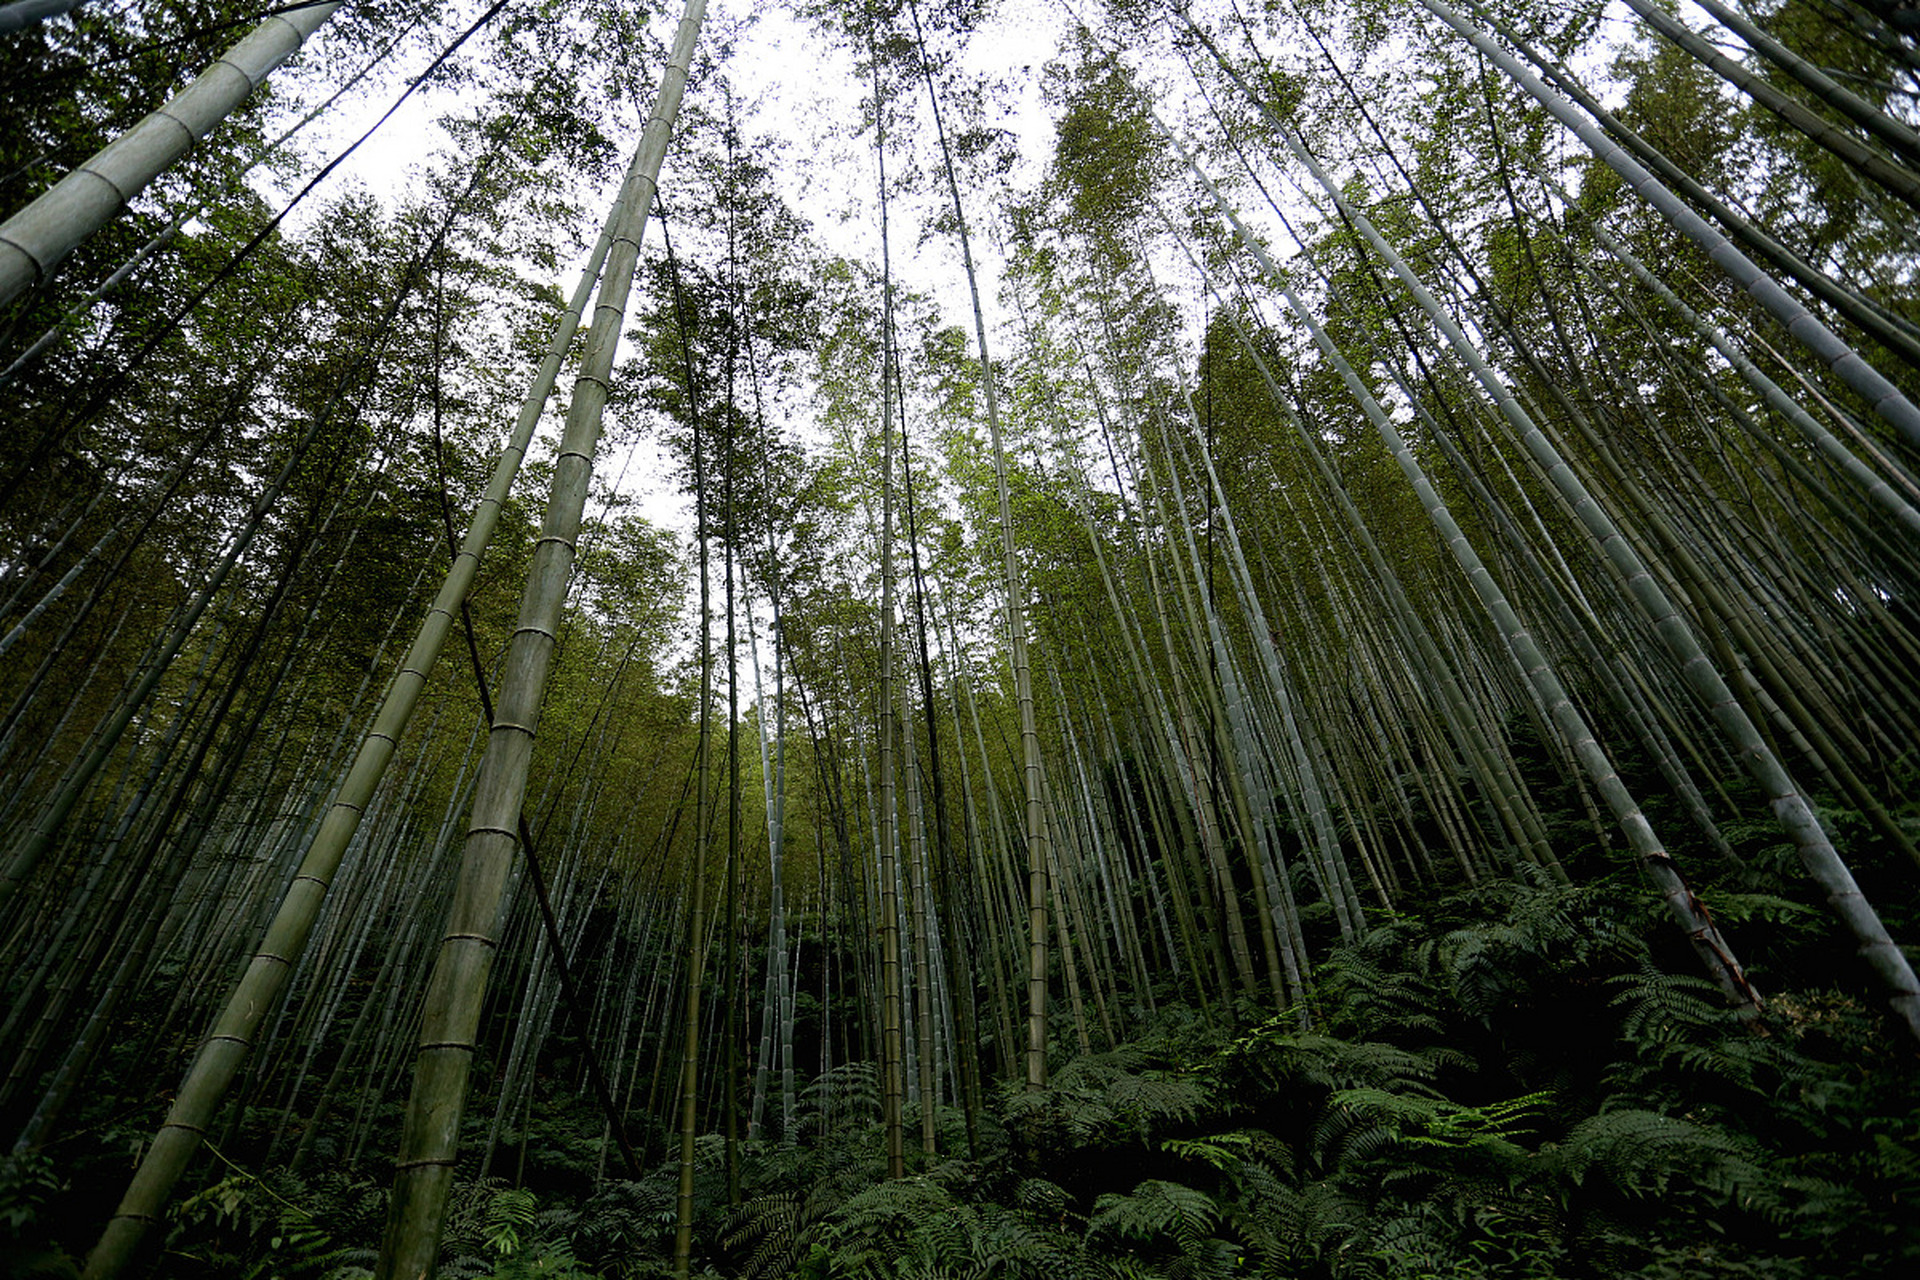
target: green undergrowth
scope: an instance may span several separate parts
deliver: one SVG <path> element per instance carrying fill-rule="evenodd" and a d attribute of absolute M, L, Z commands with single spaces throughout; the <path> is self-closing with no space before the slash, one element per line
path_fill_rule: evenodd
<path fill-rule="evenodd" d="M 878 1085 L 870 1064 L 844 1065 L 807 1085 L 792 1140 L 745 1147 L 740 1204 L 728 1204 L 721 1139 L 698 1142 L 695 1271 L 752 1280 L 888 1277 L 1282 1277 L 1320 1280 L 1432 1277 L 1866 1278 L 1920 1275 L 1920 1087 L 1897 1027 L 1854 994 L 1792 985 L 1793 945 L 1779 944 L 1762 979 L 1774 992 L 1759 1034 L 1734 1018 L 1630 887 L 1565 888 L 1511 882 L 1448 897 L 1380 923 L 1321 967 L 1312 1006 L 1238 1020 L 1164 1004 L 1134 1041 L 1058 1062 L 1044 1090 L 1005 1089 L 991 1099 L 971 1152 L 960 1112 L 936 1115 L 942 1153 L 887 1181 Z M 662 1161 L 638 1181 L 596 1179 L 598 1118 L 568 1097 L 535 1109 L 518 1178 L 466 1176 L 457 1187 L 440 1267 L 444 1277 L 643 1277 L 669 1272 L 677 1169 Z M 218 1163 L 177 1208 L 155 1274 L 171 1277 L 355 1277 L 368 1275 L 384 1215 L 384 1184 L 376 1169 L 260 1174 Z M 12 1275 L 72 1275 L 73 1255 L 47 1243 L 45 1227 L 69 1197 L 59 1166 L 45 1159 L 11 1165 L 0 1199 Z M 1758 892 L 1722 895 L 1722 917 L 1767 921 L 1790 937 L 1804 908 Z"/>

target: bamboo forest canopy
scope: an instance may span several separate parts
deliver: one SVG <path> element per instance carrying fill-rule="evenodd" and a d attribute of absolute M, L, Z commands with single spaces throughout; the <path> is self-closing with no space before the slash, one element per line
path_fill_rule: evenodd
<path fill-rule="evenodd" d="M 0 1258 L 18 1276 L 1886 1276 L 1920 1274 L 1920 892 L 1920 22 L 1895 0 L 1187 0 L 803 0 L 788 9 L 588 3 L 17 3 L 0 14 L 0 1142 Z"/>

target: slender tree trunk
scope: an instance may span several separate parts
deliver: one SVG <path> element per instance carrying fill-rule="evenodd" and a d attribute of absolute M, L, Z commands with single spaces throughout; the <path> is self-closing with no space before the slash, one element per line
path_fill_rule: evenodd
<path fill-rule="evenodd" d="M 415 1081 L 401 1140 L 393 1202 L 376 1275 L 382 1280 L 416 1280 L 430 1274 L 439 1248 L 474 1042 L 513 861 L 534 733 L 574 554 L 609 378 L 650 205 L 704 12 L 704 0 L 689 0 L 641 146 L 646 155 L 609 255 L 583 370 L 575 386 L 545 522 L 534 558 L 476 796 L 456 897 L 429 987 Z"/>
<path fill-rule="evenodd" d="M 1014 530 L 996 387 L 979 287 L 953 161 L 939 105 L 939 98 L 920 28 L 916 4 L 909 0 L 919 58 L 940 143 L 971 300 L 998 495 L 1009 642 L 1021 728 L 1028 888 L 1027 895 L 1029 941 L 1026 1088 L 1036 1091 L 1045 1085 L 1047 1036 L 1047 819 L 1043 798 L 1044 784 L 1028 657 L 1025 614 L 1026 600 L 1014 544 Z"/>
<path fill-rule="evenodd" d="M 219 1104 L 250 1051 L 262 1019 L 277 1006 L 291 970 L 298 963 L 345 852 L 410 720 L 474 578 L 599 272 L 612 238 L 612 224 L 601 234 L 564 313 L 445 580 L 402 663 L 252 961 L 224 1005 L 115 1214 L 88 1259 L 86 1280 L 107 1280 L 125 1268 L 148 1228 L 158 1217 Z M 642 175 L 638 155 L 623 192 L 630 201 Z"/>

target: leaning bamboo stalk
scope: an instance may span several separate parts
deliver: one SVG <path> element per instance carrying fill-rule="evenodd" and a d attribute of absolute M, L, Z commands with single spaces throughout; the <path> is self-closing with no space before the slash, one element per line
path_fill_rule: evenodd
<path fill-rule="evenodd" d="M 0 226 L 0 307 L 46 277 L 58 262 L 106 222 L 250 96 L 268 74 L 294 53 L 339 7 L 337 0 L 324 2 L 273 14 L 180 92 Z"/>
<path fill-rule="evenodd" d="M 1211 756 L 1203 743 L 1192 700 L 1182 680 L 1182 667 L 1166 602 L 1168 589 L 1160 585 L 1156 557 L 1149 551 L 1147 567 L 1168 670 L 1172 673 L 1178 720 L 1170 746 L 1179 764 L 1179 773 L 1211 877 L 1212 900 L 1224 921 L 1228 947 L 1238 981 L 1249 996 L 1260 990 L 1239 899 L 1226 856 L 1223 820 L 1210 793 Z M 1190 588 L 1179 556 L 1170 547 L 1165 553 L 1180 593 L 1194 654 L 1208 652 L 1199 637 Z M 1188 678 L 1207 699 L 1209 722 L 1218 725 L 1225 717 L 1216 682 L 1202 674 Z M 1157 526 L 1171 528 L 1163 498 L 1157 487 L 1152 492 Z M 1282 986 L 1269 982 L 1277 1000 L 1284 999 Z M 1238 772 L 1230 769 L 1226 775 L 1229 783 L 1237 786 Z M 1263 912 L 1258 918 L 1271 934 L 1272 923 Z"/>
<path fill-rule="evenodd" d="M 15 0 L 0 7 L 0 34 L 21 30 L 45 20 L 64 15 L 77 7 L 82 0 Z"/>
<path fill-rule="evenodd" d="M 199 219 L 216 199 L 214 192 L 181 208 L 169 223 L 132 253 L 108 277 L 77 302 L 0 371 L 0 387 L 8 383 L 37 358 L 80 325 L 98 302 L 126 282 L 139 267 L 174 241 L 183 228 Z M 281 149 L 294 136 L 332 108 L 374 71 L 426 18 L 421 13 L 400 30 L 353 75 L 337 85 L 330 96 L 321 101 L 271 141 L 242 162 L 238 170 L 229 174 L 227 191 L 233 190 L 246 176 Z"/>
<path fill-rule="evenodd" d="M 121 956 L 110 980 L 99 993 L 80 1035 L 70 1038 L 68 1050 L 14 1147 L 14 1154 L 38 1149 L 49 1139 L 68 1099 L 103 1044 L 120 1001 L 139 981 L 163 929 L 183 916 L 194 858 L 261 722 L 258 702 L 239 719 L 239 727 L 215 766 L 207 764 L 228 713 L 236 703 L 311 547 L 312 529 L 303 531 L 284 555 L 268 596 L 235 655 L 235 659 L 209 712 L 196 720 L 196 739 L 167 793 L 165 806 L 147 823 L 136 865 L 141 869 L 123 879 L 130 894 L 137 886 L 149 899 L 144 913 L 117 909 L 108 917 L 128 920 L 109 951 Z M 286 675 L 284 664 L 276 679 L 265 687 L 276 687 Z M 185 815 L 180 830 L 174 831 L 175 818 Z"/>
<path fill-rule="evenodd" d="M 12 845 L 4 871 L 0 871 L 0 906 L 19 888 L 54 842 L 64 822 L 112 755 L 133 716 L 152 694 L 224 583 L 266 526 L 268 516 L 297 475 L 307 455 L 343 409 L 351 420 L 360 410 L 349 402 L 350 388 L 361 371 L 377 365 L 399 311 L 409 294 L 426 258 L 438 251 L 465 203 L 478 187 L 488 161 L 481 161 L 462 195 L 454 200 L 427 246 L 402 273 L 400 284 L 374 323 L 371 341 L 349 361 L 320 410 L 314 414 L 275 475 L 252 505 L 217 563 L 192 598 L 177 610 L 171 628 L 149 650 L 143 665 L 117 703 L 101 720 L 87 748 L 40 810 L 32 826 Z"/>
<path fill-rule="evenodd" d="M 906 889 L 910 897 L 913 980 L 917 1017 L 915 1023 L 917 1074 L 922 1154 L 930 1164 L 937 1153 L 936 1105 L 938 1090 L 934 1040 L 939 1004 L 934 987 L 930 950 L 928 864 L 925 835 L 926 818 L 922 810 L 919 761 L 913 730 L 910 684 L 907 680 L 900 681 L 900 728 L 903 763 L 906 776 L 907 856 L 905 865 Z"/>
<path fill-rule="evenodd" d="M 879 626 L 877 713 L 879 791 L 877 800 L 879 901 L 879 965 L 881 1000 L 881 1044 L 880 1067 L 888 1177 L 905 1177 L 904 1111 L 910 1065 L 905 1056 L 905 1000 L 901 945 L 903 915 L 898 900 L 898 829 L 895 679 L 895 573 L 893 559 L 893 425 L 895 357 L 893 350 L 893 289 L 890 261 L 889 207 L 886 171 L 886 105 L 873 25 L 869 23 L 867 34 L 874 81 L 877 179 L 882 261 L 882 319 L 880 385 L 881 448 L 879 558 L 881 586 Z"/>
<path fill-rule="evenodd" d="M 1814 64 L 1796 54 L 1745 17 L 1714 0 L 1694 0 L 1700 7 L 1733 32 L 1754 50 L 1828 106 L 1898 151 L 1908 165 L 1920 164 L 1920 133 L 1840 85 Z"/>
<path fill-rule="evenodd" d="M 429 1275 L 439 1248 L 471 1058 L 508 880 L 512 872 L 534 734 L 575 553 L 612 367 L 644 231 L 705 9 L 704 0 L 691 0 L 679 26 L 652 115 L 643 132 L 634 173 L 623 192 L 585 359 L 574 389 L 543 526 L 529 572 L 476 795 L 457 888 L 427 994 L 412 1094 L 403 1127 L 392 1206 L 376 1275 L 384 1279 Z"/>
<path fill-rule="evenodd" d="M 1469 767 L 1477 775 L 1518 848 L 1562 882 L 1565 877 L 1537 817 L 1529 813 L 1511 769 L 1504 766 L 1490 736 L 1482 726 L 1487 720 L 1472 707 L 1453 670 L 1415 610 L 1398 575 L 1387 562 L 1372 531 L 1355 506 L 1343 482 L 1330 467 L 1312 431 L 1305 426 L 1302 413 L 1291 405 L 1235 310 L 1213 282 L 1211 276 L 1189 250 L 1184 252 L 1190 266 L 1206 280 L 1222 315 L 1228 320 L 1271 398 L 1344 515 L 1346 536 L 1364 549 L 1375 571 L 1371 581 L 1385 597 L 1386 610 L 1404 647 L 1414 650 L 1428 669 L 1429 683 L 1438 688 L 1445 720 Z M 1454 842 L 1450 826 L 1445 831 L 1471 881 L 1476 875 L 1466 857 L 1466 845 Z M 1159 218 L 1172 230 L 1174 226 L 1163 208 Z M 1354 616 L 1365 619 L 1370 611 L 1356 609 Z"/>
<path fill-rule="evenodd" d="M 1258 753 L 1248 721 L 1243 686 L 1223 629 L 1193 531 L 1179 458 L 1174 457 L 1171 436 L 1161 423 L 1161 444 L 1186 557 L 1170 556 L 1193 634 L 1193 652 L 1210 655 L 1210 669 L 1195 681 L 1206 694 L 1215 745 L 1214 769 L 1227 786 L 1227 818 L 1239 828 L 1244 863 L 1253 888 L 1260 946 L 1268 985 L 1277 1008 L 1288 1004 L 1290 994 L 1305 995 L 1305 975 L 1312 967 L 1297 925 L 1286 868 L 1271 846 L 1269 824 L 1256 820 L 1252 793 L 1258 789 L 1255 772 Z M 1232 895 L 1237 891 L 1223 859 L 1222 894 Z M 1277 882 L 1278 894 L 1270 892 L 1269 880 Z M 1199 629 L 1203 620 L 1207 631 L 1204 641 Z"/>
<path fill-rule="evenodd" d="M 1920 208 L 1920 175 L 1859 142 L 1856 138 L 1773 86 L 1738 62 L 1723 54 L 1708 40 L 1647 0 L 1627 0 L 1628 5 L 1645 21 L 1672 42 L 1765 108 L 1843 161 L 1856 172 L 1872 179 L 1911 207 Z"/>
<path fill-rule="evenodd" d="M 1766 404 L 1798 428 L 1830 464 L 1861 490 L 1869 500 L 1911 535 L 1920 534 L 1920 514 L 1895 487 L 1873 470 L 1740 350 L 1726 332 L 1684 302 L 1675 291 L 1596 218 L 1588 218 L 1586 224 L 1600 245 L 1677 314 L 1693 332 L 1719 352 Z M 1570 211 L 1585 208 L 1518 149 L 1514 149 L 1538 181 Z M 1742 426 L 1750 426 L 1752 418 L 1743 416 Z"/>
<path fill-rule="evenodd" d="M 1757 1016 L 1761 1003 L 1718 930 L 1689 889 L 1549 663 L 1408 448 L 1403 437 L 1337 346 L 1296 294 L 1285 277 L 1192 156 L 1162 124 L 1161 130 L 1244 246 L 1252 252 L 1358 404 L 1416 492 L 1421 505 L 1557 727 L 1603 795 L 1644 868 L 1655 883 L 1709 974 L 1745 1016 Z"/>
<path fill-rule="evenodd" d="M 950 657 L 949 697 L 955 740 L 955 755 L 960 775 L 963 824 L 963 852 L 966 871 L 977 886 L 976 898 L 984 926 L 993 930 L 999 938 L 1007 934 L 998 928 L 997 897 L 991 891 L 985 871 L 987 841 L 976 805 L 961 707 L 961 694 L 965 679 L 965 656 L 959 647 L 957 633 L 947 646 Z M 976 949 L 974 954 L 983 955 L 995 1014 L 995 1051 L 1003 1074 L 1011 1074 L 1011 1057 L 1014 1034 L 1011 1008 L 1007 993 L 1006 972 L 998 948 Z M 950 596 L 947 601 L 950 627 L 952 623 L 952 604 Z"/>
<path fill-rule="evenodd" d="M 1635 802 L 1631 799 L 1553 670 L 1458 527 L 1442 499 L 1432 487 L 1396 429 L 1328 339 L 1289 291 L 1289 301 L 1316 337 L 1396 459 L 1490 615 L 1494 618 L 1557 726 L 1605 797 L 1640 859 L 1711 974 L 1729 997 L 1750 1014 L 1759 1008 L 1759 1000 L 1717 930 L 1679 876 Z"/>
<path fill-rule="evenodd" d="M 1742 762 L 1768 796 L 1772 810 L 1793 841 L 1804 866 L 1857 941 L 1861 955 L 1887 987 L 1891 1004 L 1913 1036 L 1920 1039 L 1920 981 L 1833 847 L 1806 800 L 1704 654 L 1683 617 L 1610 518 L 1430 291 L 1363 213 L 1349 202 L 1291 129 L 1269 114 L 1290 151 L 1436 326 L 1609 560 L 1617 566 L 1629 591 L 1680 666 L 1682 675 L 1732 742 Z M 1772 282 L 1617 148 L 1595 151 L 1691 236 L 1703 231 L 1727 250 L 1715 259 L 1786 323 L 1789 310 L 1799 314 L 1792 331 L 1817 352 L 1839 343 L 1829 363 L 1893 423 L 1920 439 L 1920 411 Z M 1448 20 L 1547 106 L 1589 140 L 1597 136 L 1593 128 L 1469 24 L 1455 15 Z M 1210 194 L 1258 256 L 1265 257 L 1209 181 Z M 1454 12 L 1440 0 L 1421 1 L 1443 17 Z M 1255 102 L 1259 100 L 1214 50 L 1216 57 Z M 1867 392 L 1875 378 L 1886 390 L 1878 400 Z"/>
<path fill-rule="evenodd" d="M 1441 0 L 1421 0 L 1422 5 L 1462 35 L 1576 136 L 1646 202 L 1691 241 L 1876 412 L 1912 444 L 1920 447 L 1920 411 L 1898 388 L 1697 213 L 1563 97 L 1557 95 L 1475 25 Z M 1916 1035 L 1920 1035 L 1920 1014 L 1916 1014 Z"/>
<path fill-rule="evenodd" d="M 119 1273 L 159 1214 L 199 1143 L 209 1120 L 250 1051 L 266 1013 L 275 1006 L 302 951 L 346 851 L 406 729 L 468 592 L 558 373 L 611 242 L 611 221 L 594 249 L 562 317 L 448 574 L 400 667 L 254 957 L 222 1010 L 115 1214 L 89 1259 L 86 1280 L 104 1280 Z M 633 193 L 640 173 L 637 160 L 622 196 Z"/>
<path fill-rule="evenodd" d="M 1544 383 L 1628 505 L 1636 511 L 1665 554 L 1663 563 L 1674 568 L 1686 592 L 1706 607 L 1700 612 L 1716 654 L 1730 671 L 1738 673 L 1749 661 L 1755 669 L 1756 694 L 1776 702 L 1781 733 L 1859 807 L 1908 860 L 1920 865 L 1920 852 L 1850 767 L 1848 760 L 1865 758 L 1866 753 L 1831 708 L 1817 715 L 1800 691 L 1814 692 L 1819 687 L 1798 667 L 1783 675 L 1768 642 L 1778 623 L 1756 631 L 1737 597 L 1724 592 L 1665 514 L 1614 457 L 1585 412 L 1551 381 Z M 1510 340 L 1538 377 L 1546 371 L 1519 333 L 1509 330 Z M 1637 393 L 1616 377 L 1615 394 L 1628 403 L 1638 402 Z M 1719 630 L 1729 631 L 1747 656 L 1739 660 Z M 1625 529 L 1630 545 L 1641 543 Z M 1595 414 L 1604 414 L 1603 405 L 1595 403 Z M 1644 548 L 1639 558 L 1649 560 Z"/>
<path fill-rule="evenodd" d="M 1320 778 L 1306 744 L 1316 731 L 1310 721 L 1297 714 L 1291 683 L 1273 641 L 1274 633 L 1259 599 L 1225 490 L 1220 481 L 1211 451 L 1203 439 L 1195 442 L 1214 500 L 1214 506 L 1223 520 L 1234 580 L 1247 613 L 1255 651 L 1264 663 L 1269 690 L 1280 711 L 1292 762 L 1295 785 L 1303 791 L 1319 859 L 1323 891 L 1338 920 L 1343 940 L 1351 940 L 1364 926 L 1362 908 L 1334 829 Z M 1182 391 L 1192 414 L 1191 397 L 1183 381 Z"/>

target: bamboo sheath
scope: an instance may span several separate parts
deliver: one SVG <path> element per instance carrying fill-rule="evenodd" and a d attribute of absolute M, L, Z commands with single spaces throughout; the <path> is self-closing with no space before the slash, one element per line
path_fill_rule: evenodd
<path fill-rule="evenodd" d="M 0 307 L 48 275 L 57 264 L 240 105 L 276 67 L 286 60 L 340 7 L 335 0 L 272 15 L 219 58 L 193 82 L 0 226 Z"/>

